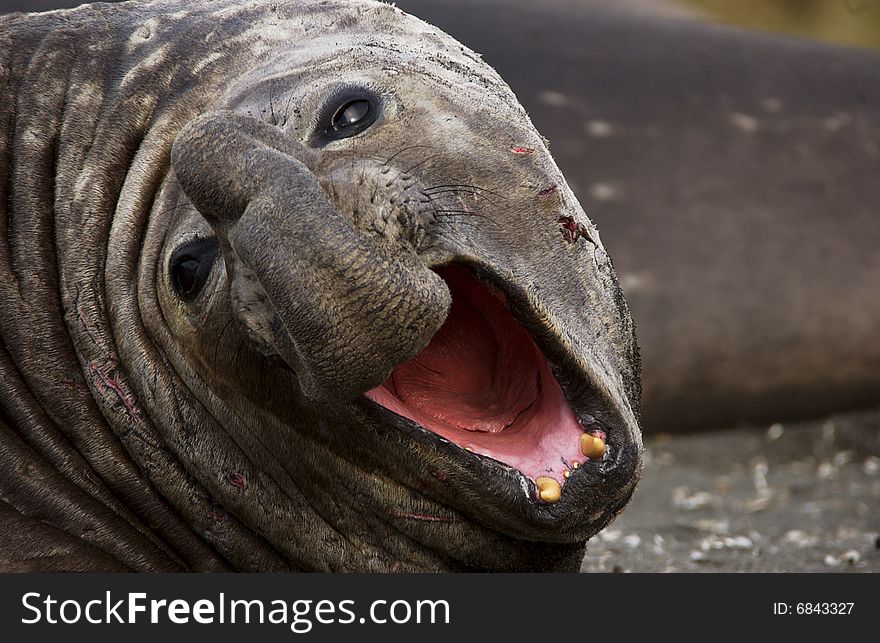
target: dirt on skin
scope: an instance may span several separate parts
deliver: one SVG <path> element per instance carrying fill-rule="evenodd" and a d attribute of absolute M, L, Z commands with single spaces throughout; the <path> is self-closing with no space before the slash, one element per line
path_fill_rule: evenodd
<path fill-rule="evenodd" d="M 643 478 L 633 500 L 620 517 L 589 543 L 582 572 L 880 572 L 880 410 L 872 412 L 832 416 L 824 420 L 681 435 L 662 434 L 646 438 L 646 461 Z"/>

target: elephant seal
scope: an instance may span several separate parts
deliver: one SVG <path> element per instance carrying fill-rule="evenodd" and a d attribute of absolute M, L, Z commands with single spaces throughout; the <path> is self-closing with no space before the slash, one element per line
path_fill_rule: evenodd
<path fill-rule="evenodd" d="M 577 570 L 587 540 L 622 510 L 633 492 L 641 469 L 639 362 L 633 326 L 605 248 L 513 93 L 478 56 L 442 32 L 386 4 L 363 0 L 203 2 L 156 0 L 2 17 L 0 139 L 0 292 L 1 564 L 4 570 Z"/>

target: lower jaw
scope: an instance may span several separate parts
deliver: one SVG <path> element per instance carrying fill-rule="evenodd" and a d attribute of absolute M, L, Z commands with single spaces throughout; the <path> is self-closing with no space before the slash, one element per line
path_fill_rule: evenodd
<path fill-rule="evenodd" d="M 344 445 L 346 459 L 367 467 L 380 491 L 382 517 L 400 531 L 436 551 L 449 551 L 450 558 L 480 567 L 474 560 L 479 553 L 467 549 L 469 541 L 476 549 L 496 548 L 500 559 L 488 566 L 493 568 L 504 566 L 506 558 L 511 557 L 511 569 L 520 569 L 520 562 L 530 560 L 536 550 L 543 557 L 561 556 L 572 547 L 581 546 L 607 524 L 627 502 L 637 484 L 640 461 L 636 445 L 618 446 L 612 437 L 613 454 L 597 461 L 589 459 L 567 479 L 558 502 L 542 501 L 535 483 L 521 472 L 497 460 L 472 453 L 412 421 L 364 397 L 348 408 L 358 419 L 358 429 Z M 365 428 L 370 438 L 363 440 Z"/>

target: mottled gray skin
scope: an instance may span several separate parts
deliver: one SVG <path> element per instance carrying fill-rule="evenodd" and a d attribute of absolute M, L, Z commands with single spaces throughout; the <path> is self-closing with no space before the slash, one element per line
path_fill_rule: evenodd
<path fill-rule="evenodd" d="M 0 18 L 0 208 L 0 498 L 0 568 L 7 570 L 576 570 L 588 539 L 624 508 L 637 482 L 641 464 L 638 361 L 632 322 L 598 236 L 512 92 L 480 58 L 441 32 L 389 6 L 368 1 L 201 3 L 160 0 Z M 611 458 L 575 470 L 556 505 L 538 503 L 531 483 L 504 465 L 470 454 L 367 401 L 361 393 L 381 383 L 394 366 L 418 354 L 446 317 L 450 291 L 431 268 L 462 263 L 499 289 L 550 361 L 575 412 L 594 415 L 607 426 Z M 370 88 L 384 104 L 379 120 L 357 136 L 328 143 L 317 136 L 325 104 L 341 84 Z M 173 289 L 168 266 L 173 252 L 194 238 L 215 236 L 222 250 L 202 295 L 186 304 Z"/>

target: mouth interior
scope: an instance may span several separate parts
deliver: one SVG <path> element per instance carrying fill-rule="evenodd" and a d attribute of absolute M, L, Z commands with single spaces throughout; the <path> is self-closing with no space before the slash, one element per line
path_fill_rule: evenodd
<path fill-rule="evenodd" d="M 546 359 L 522 325 L 512 317 L 502 293 L 490 289 L 463 267 L 451 266 L 437 271 L 447 284 L 452 295 L 452 304 L 447 319 L 426 348 L 413 359 L 398 366 L 383 384 L 365 394 L 371 400 L 464 448 L 507 464 L 533 479 L 550 477 L 562 484 L 570 471 L 587 458 L 581 453 L 580 440 L 585 431 L 571 409 Z"/>

